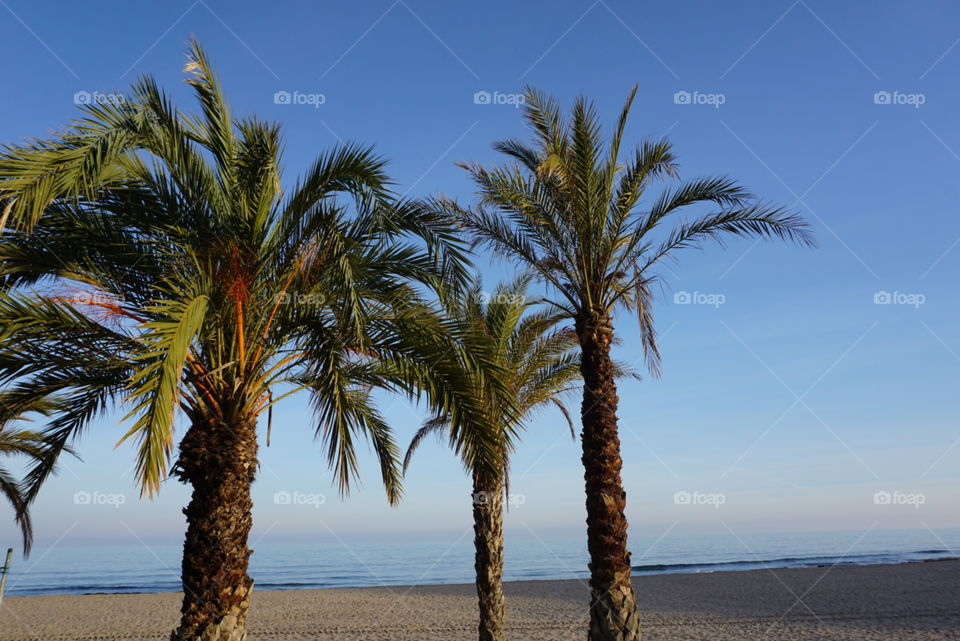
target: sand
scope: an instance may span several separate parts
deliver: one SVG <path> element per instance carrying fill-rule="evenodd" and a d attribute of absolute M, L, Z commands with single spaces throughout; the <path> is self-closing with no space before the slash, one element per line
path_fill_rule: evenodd
<path fill-rule="evenodd" d="M 646 640 L 829 640 L 960 639 L 960 560 L 908 564 L 636 577 L 635 582 L 642 608 Z M 475 640 L 475 597 L 472 585 L 432 586 L 255 592 L 249 619 L 250 640 L 405 640 Z M 165 640 L 176 622 L 180 595 L 160 594 L 6 597 L 0 609 L 0 640 L 85 641 L 99 640 L 124 641 Z M 531 581 L 506 584 L 509 640 L 582 641 L 586 635 L 587 586 L 579 581 Z"/>

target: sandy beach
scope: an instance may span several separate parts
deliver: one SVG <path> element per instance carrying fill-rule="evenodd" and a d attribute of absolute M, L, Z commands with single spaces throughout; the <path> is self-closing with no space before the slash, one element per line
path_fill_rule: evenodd
<path fill-rule="evenodd" d="M 960 639 L 960 560 L 907 564 L 635 577 L 645 625 L 645 640 L 726 640 L 763 639 L 804 640 Z M 360 640 L 469 640 L 475 638 L 475 597 L 472 585 L 431 586 L 254 592 L 249 626 L 251 639 L 291 641 L 323 639 Z M 9 641 L 140 641 L 166 639 L 178 617 L 179 593 L 116 595 L 58 595 L 4 598 L 0 615 L 0 640 Z M 586 629 L 586 586 L 578 581 L 533 581 L 506 583 L 509 638 L 546 641 L 582 640 Z"/>

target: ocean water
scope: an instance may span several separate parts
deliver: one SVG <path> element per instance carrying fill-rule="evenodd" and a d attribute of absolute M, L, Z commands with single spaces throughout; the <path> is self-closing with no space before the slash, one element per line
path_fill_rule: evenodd
<path fill-rule="evenodd" d="M 815 533 L 688 536 L 630 536 L 634 574 L 731 571 L 756 569 L 897 563 L 955 557 L 960 549 L 960 528 L 953 529 Z M 255 546 L 250 571 L 258 590 L 462 583 L 473 581 L 473 552 L 471 534 L 451 541 L 378 543 L 345 541 L 330 543 L 263 543 Z M 14 558 L 6 592 L 10 595 L 158 592 L 180 591 L 179 568 L 181 545 L 142 545 L 126 546 L 108 545 L 37 547 L 28 560 Z M 505 566 L 505 580 L 583 579 L 588 576 L 585 540 L 579 537 L 511 537 L 508 532 Z"/>

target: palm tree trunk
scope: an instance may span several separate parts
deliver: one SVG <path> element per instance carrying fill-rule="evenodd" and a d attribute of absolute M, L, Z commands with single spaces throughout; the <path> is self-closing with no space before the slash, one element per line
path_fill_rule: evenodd
<path fill-rule="evenodd" d="M 582 461 L 584 468 L 586 495 L 588 548 L 590 556 L 591 593 L 589 641 L 634 641 L 640 638 L 639 614 L 630 577 L 630 554 L 627 547 L 626 495 L 621 482 L 621 461 L 617 419 L 618 398 L 613 365 L 610 354 L 613 329 L 609 318 L 599 315 L 577 319 L 576 328 L 582 351 L 581 371 L 584 381 L 584 395 L 582 405 Z"/>
<path fill-rule="evenodd" d="M 188 522 L 182 565 L 183 600 L 180 626 L 171 634 L 171 641 L 247 641 L 246 618 L 253 581 L 247 573 L 250 550 L 246 545 L 252 522 L 251 486 L 255 475 L 257 456 L 255 421 L 228 425 L 211 420 L 193 424 L 182 440 L 175 473 L 181 481 L 193 485 L 191 502 L 184 510 Z"/>
<path fill-rule="evenodd" d="M 474 518 L 476 583 L 479 605 L 479 641 L 504 641 L 504 601 L 502 581 L 504 544 L 503 531 L 503 490 L 502 479 L 489 480 L 476 471 L 473 477 L 473 514 Z"/>

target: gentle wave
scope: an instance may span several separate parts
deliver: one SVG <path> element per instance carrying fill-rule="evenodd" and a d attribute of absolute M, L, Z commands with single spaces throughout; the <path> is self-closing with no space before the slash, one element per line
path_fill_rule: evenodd
<path fill-rule="evenodd" d="M 920 550 L 915 552 L 893 554 L 887 553 L 846 555 L 802 556 L 767 559 L 749 559 L 721 562 L 654 564 L 632 566 L 631 571 L 639 574 L 704 572 L 741 570 L 759 568 L 781 569 L 830 566 L 834 565 L 853 566 L 933 560 L 944 560 L 958 558 L 947 550 Z M 933 558 L 915 558 L 919 555 L 930 556 Z"/>

